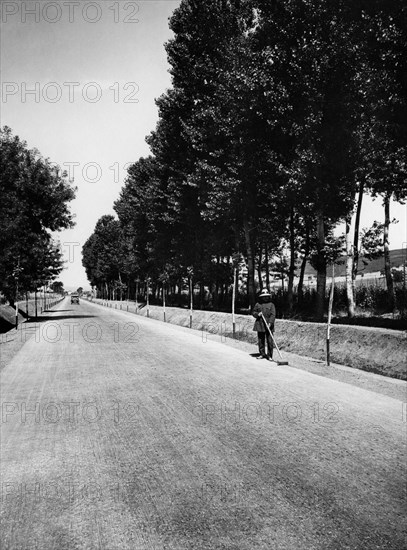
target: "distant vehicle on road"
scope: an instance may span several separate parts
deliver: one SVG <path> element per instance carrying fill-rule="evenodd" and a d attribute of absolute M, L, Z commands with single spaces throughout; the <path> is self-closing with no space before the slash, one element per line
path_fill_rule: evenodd
<path fill-rule="evenodd" d="M 71 304 L 75 304 L 73 303 L 79 304 L 79 294 L 77 293 L 71 293 Z"/>

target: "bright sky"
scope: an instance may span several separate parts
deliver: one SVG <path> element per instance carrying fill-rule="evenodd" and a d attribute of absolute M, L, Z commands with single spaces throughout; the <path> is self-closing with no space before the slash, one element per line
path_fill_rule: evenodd
<path fill-rule="evenodd" d="M 154 102 L 171 84 L 164 44 L 171 36 L 167 21 L 181 0 L 95 1 L 2 1 L 2 6 L 1 67 L 2 73 L 1 125 L 7 125 L 32 148 L 37 148 L 43 155 L 70 172 L 78 188 L 77 197 L 70 205 L 77 219 L 75 228 L 58 234 L 66 259 L 66 268 L 59 278 L 67 288 L 89 287 L 81 261 L 81 248 L 91 234 L 98 219 L 105 214 L 113 214 L 113 203 L 118 197 L 126 175 L 125 166 L 150 153 L 144 139 L 156 125 L 157 109 Z M 391 248 L 401 248 L 407 241 L 406 206 L 393 204 L 391 215 L 401 221 L 391 229 Z M 363 210 L 362 227 L 370 225 L 376 219 L 382 221 L 383 213 L 380 200 L 373 202 L 367 198 Z"/>
<path fill-rule="evenodd" d="M 125 177 L 125 165 L 150 153 L 144 139 L 156 125 L 157 109 L 154 102 L 171 84 L 164 44 L 171 36 L 167 21 L 180 0 L 117 2 L 108 0 L 93 2 L 60 2 L 2 2 L 2 85 L 1 124 L 10 126 L 15 134 L 26 140 L 30 148 L 36 148 L 52 161 L 71 171 L 78 189 L 77 197 L 70 205 L 76 216 L 76 228 L 60 233 L 59 237 L 67 260 L 66 268 L 59 278 L 66 287 L 89 286 L 81 261 L 81 247 L 91 234 L 98 219 L 104 214 L 113 213 L 113 202 L 117 199 Z M 38 93 L 28 93 L 37 88 Z"/>

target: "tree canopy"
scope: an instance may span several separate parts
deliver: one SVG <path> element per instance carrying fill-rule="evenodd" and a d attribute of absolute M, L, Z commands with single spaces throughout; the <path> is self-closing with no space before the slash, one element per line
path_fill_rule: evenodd
<path fill-rule="evenodd" d="M 335 225 L 350 218 L 360 189 L 398 200 L 406 198 L 406 28 L 407 8 L 403 0 L 339 0 L 182 0 L 169 22 L 174 36 L 166 45 L 173 86 L 158 99 L 159 121 L 147 139 L 152 155 L 133 163 L 115 207 L 118 218 L 114 223 L 121 245 L 113 251 L 103 281 L 125 272 L 130 279 L 151 277 L 155 281 L 188 277 L 210 290 L 230 284 L 233 254 L 241 254 L 246 265 L 248 300 L 253 304 L 256 290 L 255 272 L 258 265 L 260 286 L 262 265 L 268 272 L 272 258 L 288 272 L 292 306 L 292 286 L 298 258 L 311 259 L 318 273 L 318 299 L 316 316 L 323 317 L 327 266 L 336 244 L 332 236 Z M 84 247 L 84 262 L 91 272 L 98 264 L 93 251 L 97 230 Z"/>
<path fill-rule="evenodd" d="M 52 232 L 73 226 L 73 220 L 67 204 L 75 197 L 75 190 L 60 169 L 34 149 L 28 149 L 26 143 L 12 133 L 11 128 L 5 127 L 0 131 L 1 146 L 0 153 L 1 172 L 0 177 L 0 247 L 2 259 L 0 266 L 0 290 L 10 301 L 14 301 L 17 287 L 22 291 L 30 291 L 54 279 L 63 269 L 62 253 L 52 239 Z"/>

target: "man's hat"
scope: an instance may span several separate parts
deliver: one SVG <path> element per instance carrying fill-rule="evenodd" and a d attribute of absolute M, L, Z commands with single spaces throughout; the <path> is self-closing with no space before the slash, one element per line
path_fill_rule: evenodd
<path fill-rule="evenodd" d="M 260 297 L 271 296 L 271 294 L 266 290 L 262 290 L 259 296 Z"/>

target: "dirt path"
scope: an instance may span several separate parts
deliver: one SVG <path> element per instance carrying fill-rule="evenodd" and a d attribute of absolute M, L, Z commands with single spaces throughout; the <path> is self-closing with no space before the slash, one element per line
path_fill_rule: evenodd
<path fill-rule="evenodd" d="M 283 367 L 250 358 L 247 351 L 223 345 L 177 327 L 84 303 L 73 307 L 65 299 L 5 366 L 1 374 L 2 426 L 2 549 L 161 549 L 175 550 L 204 549 L 401 549 L 405 541 L 406 409 L 402 401 L 292 367 Z"/>

